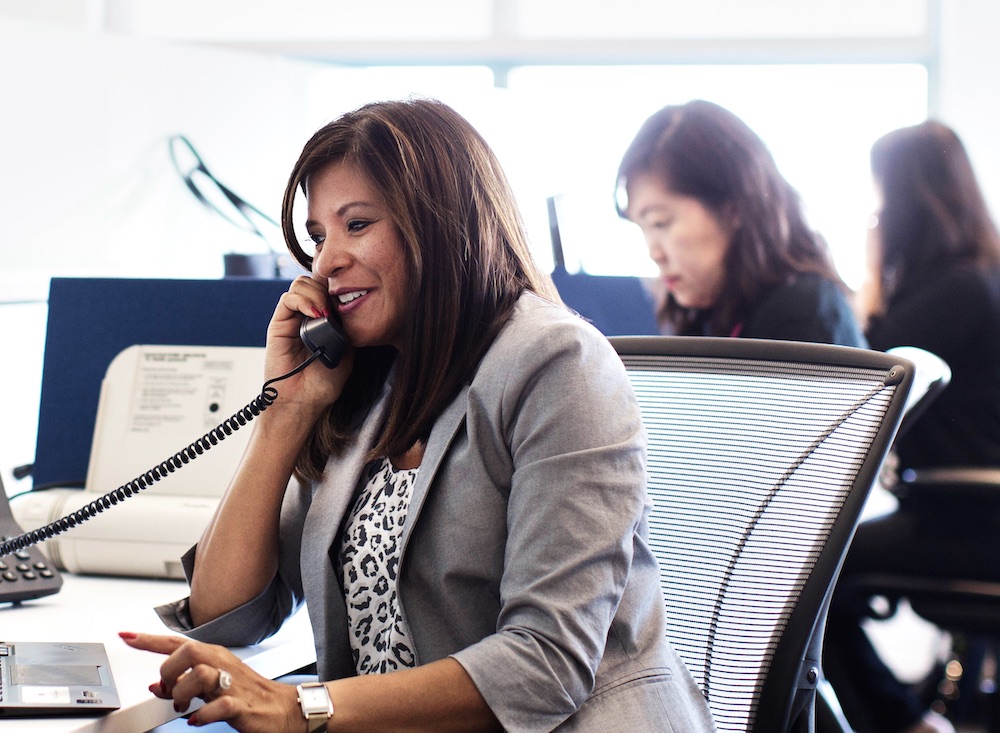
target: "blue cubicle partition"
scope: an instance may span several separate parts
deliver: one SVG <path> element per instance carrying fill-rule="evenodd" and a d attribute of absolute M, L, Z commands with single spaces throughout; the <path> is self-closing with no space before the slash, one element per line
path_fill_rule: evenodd
<path fill-rule="evenodd" d="M 267 325 L 280 295 L 288 288 L 288 281 L 244 278 L 206 280 L 75 278 L 53 278 L 50 284 L 47 325 L 33 479 L 34 487 L 56 483 L 82 485 L 86 476 L 102 379 L 110 362 L 121 351 L 130 345 L 264 346 Z"/>
<path fill-rule="evenodd" d="M 654 314 L 655 310 L 654 299 L 643 280 L 637 277 L 592 275 L 585 273 L 568 273 L 563 267 L 558 267 L 551 273 L 556 286 L 565 303 L 590 321 L 606 336 L 637 335 L 658 335 L 659 331 Z"/>
<path fill-rule="evenodd" d="M 266 328 L 278 298 L 289 287 L 286 280 L 239 278 L 204 280 L 81 278 L 52 278 L 51 283 L 33 478 L 34 487 L 51 484 L 82 485 L 86 477 L 102 379 L 112 359 L 123 349 L 136 344 L 248 346 L 264 346 Z M 607 336 L 657 334 L 652 299 L 639 278 L 569 274 L 560 268 L 552 275 L 565 302 L 590 321 Z"/>

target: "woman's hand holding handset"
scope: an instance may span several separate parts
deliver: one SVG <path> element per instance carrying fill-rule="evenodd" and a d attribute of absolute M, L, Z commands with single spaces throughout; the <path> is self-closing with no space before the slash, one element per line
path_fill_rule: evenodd
<path fill-rule="evenodd" d="M 317 363 L 275 384 L 279 397 L 255 419 L 248 447 L 231 483 L 199 543 L 191 585 L 189 610 L 193 624 L 201 625 L 249 601 L 265 589 L 277 571 L 279 518 L 282 501 L 296 464 L 311 429 L 327 407 L 337 400 L 353 367 L 354 350 L 349 346 L 334 370 Z M 326 286 L 307 276 L 300 276 L 280 298 L 268 327 L 265 360 L 265 380 L 291 373 L 312 355 L 298 334 L 303 320 L 324 314 L 330 308 Z"/>
<path fill-rule="evenodd" d="M 304 318 L 324 317 L 329 315 L 330 303 L 325 284 L 305 275 L 297 278 L 279 300 L 268 328 L 265 361 L 265 375 L 268 380 L 288 373 L 308 359 L 312 353 L 302 341 L 300 330 Z M 310 368 L 277 384 L 280 397 L 272 408 L 279 407 L 281 403 L 296 403 L 299 409 L 305 404 L 311 404 L 320 411 L 337 400 L 353 366 L 354 349 L 348 346 L 335 369 Z"/>

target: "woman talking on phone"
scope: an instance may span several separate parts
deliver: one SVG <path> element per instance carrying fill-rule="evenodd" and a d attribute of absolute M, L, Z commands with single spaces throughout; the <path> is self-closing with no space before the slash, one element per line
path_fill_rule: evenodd
<path fill-rule="evenodd" d="M 286 374 L 310 356 L 298 333 L 303 317 L 335 315 L 351 345 L 336 369 L 316 363 L 278 384 L 280 396 L 255 422 L 247 453 L 201 542 L 184 557 L 191 597 L 159 610 L 166 623 L 185 637 L 122 633 L 128 645 L 167 655 L 152 690 L 183 712 L 195 696 L 207 701 L 188 722 L 226 721 L 238 731 L 657 731 L 713 731 L 706 702 L 667 640 L 656 563 L 648 547 L 645 455 L 640 413 L 622 364 L 604 337 L 561 305 L 550 281 L 532 262 L 514 199 L 493 152 L 467 121 L 441 102 L 418 100 L 369 104 L 326 125 L 308 141 L 290 176 L 282 212 L 288 248 L 312 274 L 295 280 L 275 308 L 267 336 L 266 378 Z M 221 645 L 255 644 L 273 633 L 306 600 L 317 646 L 318 683 L 301 689 L 258 676 Z M 300 190 L 307 202 L 308 249 L 296 234 L 292 206 Z"/>

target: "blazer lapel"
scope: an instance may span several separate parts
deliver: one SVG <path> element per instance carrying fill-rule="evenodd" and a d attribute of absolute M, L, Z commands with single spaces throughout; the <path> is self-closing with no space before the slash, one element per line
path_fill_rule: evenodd
<path fill-rule="evenodd" d="M 401 562 L 406 553 L 406 549 L 412 530 L 416 523 L 434 478 L 457 432 L 464 421 L 467 413 L 468 395 L 469 386 L 465 385 L 461 391 L 436 421 L 430 435 L 424 454 L 410 500 L 400 546 L 400 554 Z"/>
<path fill-rule="evenodd" d="M 387 406 L 384 392 L 355 441 L 341 458 L 335 460 L 336 472 L 329 475 L 316 487 L 303 529 L 303 541 L 300 563 L 304 594 L 314 602 L 309 614 L 319 655 L 317 660 L 320 673 L 331 677 L 351 673 L 352 663 L 349 657 L 345 660 L 325 659 L 324 649 L 350 648 L 335 640 L 347 638 L 346 617 L 343 594 L 329 560 L 329 552 L 334 543 L 343 518 L 349 508 L 366 462 L 365 457 L 377 438 Z M 430 435 L 410 501 L 400 547 L 400 559 L 404 558 L 409 537 L 419 515 L 435 475 L 466 416 L 468 387 L 466 386 L 438 419 Z"/>
<path fill-rule="evenodd" d="M 317 641 L 318 665 L 321 675 L 342 676 L 354 668 L 349 656 L 346 660 L 324 659 L 324 650 L 342 648 L 340 644 L 327 642 L 346 637 L 346 614 L 342 589 L 339 584 L 330 559 L 330 552 L 343 518 L 349 508 L 366 462 L 366 455 L 374 444 L 387 405 L 384 392 L 354 441 L 341 457 L 330 462 L 331 471 L 314 489 L 311 503 L 304 523 L 300 564 L 304 595 L 314 603 L 309 614 L 314 636 Z M 350 667 L 341 669 L 345 663 Z"/>

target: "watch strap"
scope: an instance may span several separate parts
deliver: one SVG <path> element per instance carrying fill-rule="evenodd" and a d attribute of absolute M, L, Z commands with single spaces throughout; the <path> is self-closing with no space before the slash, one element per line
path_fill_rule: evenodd
<path fill-rule="evenodd" d="M 306 719 L 307 727 L 307 733 L 326 733 L 327 729 L 327 724 L 330 718 L 331 717 L 323 713 L 313 713 Z"/>

